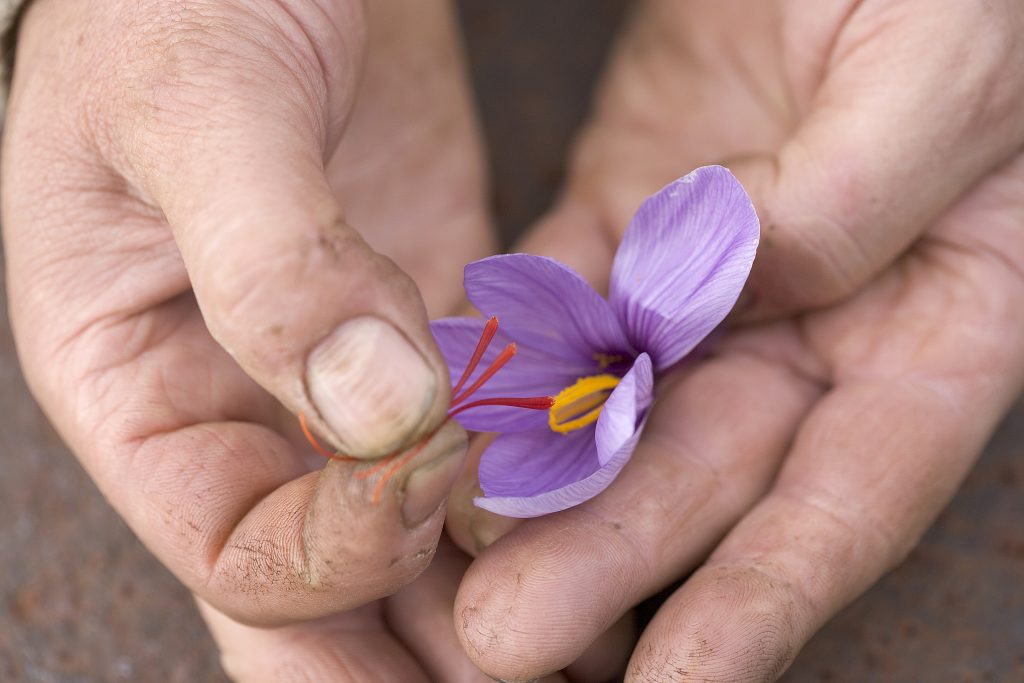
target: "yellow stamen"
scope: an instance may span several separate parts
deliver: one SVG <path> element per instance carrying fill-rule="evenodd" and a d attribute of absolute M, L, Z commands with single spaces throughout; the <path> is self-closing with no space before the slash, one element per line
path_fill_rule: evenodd
<path fill-rule="evenodd" d="M 549 426 L 555 432 L 564 434 L 595 422 L 598 418 L 605 402 L 621 378 L 607 374 L 581 377 L 576 383 L 565 388 L 554 398 L 554 402 L 549 412 Z"/>

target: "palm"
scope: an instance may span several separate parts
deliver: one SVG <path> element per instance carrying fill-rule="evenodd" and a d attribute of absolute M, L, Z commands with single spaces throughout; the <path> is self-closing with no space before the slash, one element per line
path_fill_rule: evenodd
<path fill-rule="evenodd" d="M 565 664 L 628 607 L 708 560 L 666 604 L 646 631 L 630 666 L 640 681 L 706 676 L 731 680 L 774 678 L 821 623 L 903 557 L 952 493 L 1021 384 L 1024 237 L 1020 232 L 1024 157 L 1003 166 L 942 212 L 897 261 L 860 290 L 818 310 L 724 331 L 713 354 L 663 380 L 641 444 L 629 465 L 605 493 L 575 509 L 524 523 L 481 554 L 465 578 L 455 608 L 465 621 L 462 636 L 478 664 L 494 676 L 522 678 Z M 775 232 L 771 160 L 813 109 L 837 96 L 820 90 L 823 74 L 842 66 L 844 79 L 855 82 L 859 41 L 870 40 L 897 17 L 867 2 L 846 22 L 852 2 L 815 15 L 801 3 L 713 4 L 650 2 L 619 45 L 590 120 L 575 151 L 566 196 L 524 242 L 523 249 L 562 258 L 600 288 L 606 286 L 613 250 L 641 199 L 694 166 L 724 160 L 747 182 L 762 218 L 762 243 L 755 269 L 754 296 L 807 302 L 821 293 L 794 290 L 809 274 L 822 281 L 816 232 L 796 246 Z M 450 520 L 453 536 L 467 549 L 487 544 L 511 525 L 475 510 L 468 520 Z M 545 645 L 556 634 L 547 624 L 571 618 L 578 628 L 556 648 Z M 487 638 L 488 625 L 502 621 L 515 637 Z M 846 243 L 851 251 L 870 244 L 874 236 L 852 233 Z M 825 273 L 825 281 L 846 286 L 847 272 Z M 820 174 L 837 181 L 845 169 L 824 167 Z M 923 172 L 919 184 L 944 183 Z M 837 227 L 823 220 L 821 234 Z"/>

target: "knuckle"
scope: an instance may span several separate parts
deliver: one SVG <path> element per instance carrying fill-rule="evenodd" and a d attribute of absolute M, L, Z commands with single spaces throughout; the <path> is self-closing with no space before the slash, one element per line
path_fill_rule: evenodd
<path fill-rule="evenodd" d="M 281 299 L 291 292 L 301 291 L 303 283 L 314 277 L 315 260 L 308 251 L 291 245 L 279 245 L 273 240 L 268 243 L 252 242 L 246 245 L 238 244 L 232 248 L 230 257 L 224 258 L 223 242 L 235 241 L 230 231 L 222 236 L 201 237 L 205 242 L 201 248 L 205 251 L 194 269 L 193 285 L 199 298 L 201 307 L 207 309 L 207 323 L 216 337 L 223 342 L 220 333 L 231 335 L 231 343 L 239 343 L 264 327 L 287 329 L 287 319 L 291 312 Z"/>
<path fill-rule="evenodd" d="M 856 190 L 839 189 L 839 205 L 829 212 L 819 211 L 815 213 L 781 212 L 773 213 L 765 231 L 766 250 L 773 251 L 782 262 L 785 272 L 780 274 L 788 286 L 790 296 L 801 306 L 814 307 L 832 304 L 852 296 L 868 281 L 875 269 L 872 259 L 858 238 L 860 211 L 855 200 Z"/>
<path fill-rule="evenodd" d="M 357 262 L 367 254 L 354 231 L 336 229 L 339 221 L 325 214 L 325 218 L 311 217 L 312 228 L 285 229 L 249 240 L 239 238 L 247 232 L 242 223 L 253 224 L 247 217 L 239 217 L 237 226 L 189 226 L 185 241 L 193 241 L 192 282 L 211 333 L 234 355 L 241 345 L 254 351 L 261 347 L 264 356 L 277 348 L 301 352 L 313 331 L 309 326 L 322 324 L 328 319 L 318 307 L 337 294 L 318 288 L 311 291 L 308 283 L 327 279 L 342 287 L 365 270 Z M 308 297 L 295 297 L 295 292 L 310 291 Z M 274 344 L 258 343 L 271 338 Z"/>
<path fill-rule="evenodd" d="M 267 248 L 260 245 L 251 245 L 239 249 L 232 257 L 221 261 L 212 255 L 195 284 L 201 297 L 217 318 L 213 322 L 218 325 L 239 324 L 244 328 L 248 327 L 252 322 L 274 316 L 277 294 L 280 288 L 300 281 L 310 266 L 300 252 L 290 249 Z"/>
<path fill-rule="evenodd" d="M 886 568 L 892 568 L 899 564 L 913 546 L 902 531 L 889 517 L 879 514 L 869 507 L 858 505 L 822 487 L 811 490 L 796 490 L 790 493 L 778 493 L 802 507 L 809 516 L 820 518 L 822 527 L 828 529 L 833 537 L 833 552 L 842 547 L 853 547 L 857 542 L 869 544 L 871 556 L 879 558 Z M 829 557 L 823 557 L 819 569 L 827 568 Z M 832 560 L 837 567 L 837 575 L 842 571 L 837 565 L 843 564 Z"/>

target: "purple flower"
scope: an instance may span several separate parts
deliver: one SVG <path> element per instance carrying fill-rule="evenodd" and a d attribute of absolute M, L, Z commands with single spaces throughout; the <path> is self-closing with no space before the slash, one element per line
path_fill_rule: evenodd
<path fill-rule="evenodd" d="M 501 433 L 481 458 L 479 477 L 484 496 L 475 500 L 478 506 L 506 516 L 532 517 L 563 510 L 596 496 L 610 484 L 630 458 L 640 436 L 653 396 L 654 378 L 688 354 L 731 310 L 749 273 L 758 243 L 759 223 L 748 196 L 731 173 L 720 166 L 703 167 L 670 184 L 644 202 L 630 224 L 615 256 L 608 299 L 603 298 L 577 273 L 554 259 L 524 254 L 494 256 L 467 265 L 464 289 L 475 308 L 498 319 L 448 318 L 432 322 L 432 330 L 454 378 L 463 375 L 454 388 L 452 416 L 469 430 Z M 464 390 L 480 362 L 488 368 Z"/>

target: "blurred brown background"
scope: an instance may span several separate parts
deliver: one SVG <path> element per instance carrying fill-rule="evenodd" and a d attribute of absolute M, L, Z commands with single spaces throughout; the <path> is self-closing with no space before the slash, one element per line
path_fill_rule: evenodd
<path fill-rule="evenodd" d="M 52 683 L 225 681 L 212 644 L 182 587 L 135 541 L 58 440 L 30 398 L 18 369 L 7 325 L 0 333 L 0 682 Z M 958 496 L 907 562 L 835 619 L 808 645 L 784 679 L 788 682 L 1024 681 L 1024 405 L 1019 405 L 1006 420 Z M 627 4 L 624 0 L 522 0 L 506 2 L 460 0 L 471 65 L 492 156 L 495 208 L 505 237 L 510 239 L 542 211 L 558 186 L 565 149 L 588 104 L 590 90 L 608 44 Z"/>

